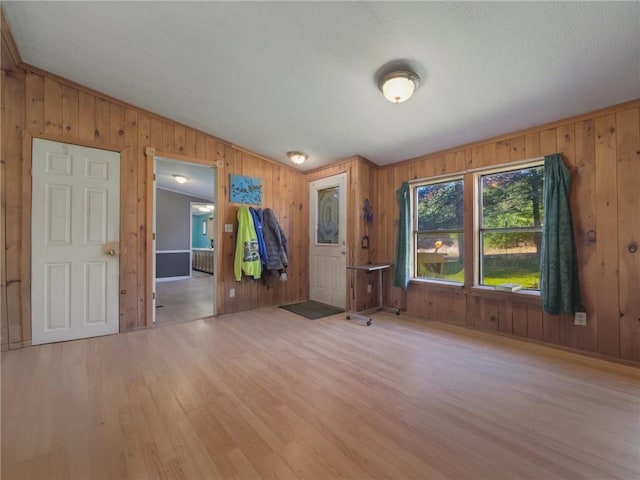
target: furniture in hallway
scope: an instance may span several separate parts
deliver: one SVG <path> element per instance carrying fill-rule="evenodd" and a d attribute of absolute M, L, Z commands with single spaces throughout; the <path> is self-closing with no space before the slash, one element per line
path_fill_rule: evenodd
<path fill-rule="evenodd" d="M 213 274 L 214 272 L 214 249 L 210 248 L 192 248 L 192 269 L 203 272 Z"/>

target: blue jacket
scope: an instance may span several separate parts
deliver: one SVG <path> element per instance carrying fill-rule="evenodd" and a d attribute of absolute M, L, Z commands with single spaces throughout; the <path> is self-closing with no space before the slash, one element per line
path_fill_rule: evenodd
<path fill-rule="evenodd" d="M 263 265 L 266 265 L 268 261 L 268 256 L 265 244 L 263 233 L 262 214 L 262 210 L 249 207 L 249 210 L 253 219 L 254 226 L 257 236 L 259 252 L 261 260 Z"/>

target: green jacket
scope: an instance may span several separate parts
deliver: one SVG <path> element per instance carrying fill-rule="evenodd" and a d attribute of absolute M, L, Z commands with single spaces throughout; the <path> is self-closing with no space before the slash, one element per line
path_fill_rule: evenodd
<path fill-rule="evenodd" d="M 242 271 L 247 275 L 257 279 L 261 277 L 261 262 L 259 254 L 258 241 L 251 214 L 247 206 L 241 206 L 237 211 L 238 226 L 234 268 L 235 277 L 236 281 L 241 281 Z"/>

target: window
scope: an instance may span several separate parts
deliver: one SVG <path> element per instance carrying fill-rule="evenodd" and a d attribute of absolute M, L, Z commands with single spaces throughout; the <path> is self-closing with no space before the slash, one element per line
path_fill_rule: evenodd
<path fill-rule="evenodd" d="M 464 283 L 463 256 L 463 182 L 461 178 L 457 178 L 437 182 L 415 185 L 412 190 L 413 208 L 412 224 L 413 228 L 413 278 L 445 280 Z"/>
<path fill-rule="evenodd" d="M 543 165 L 538 162 L 524 168 L 513 170 L 479 174 L 479 284 L 492 286 L 504 283 L 518 284 L 525 289 L 538 290 L 543 211 Z"/>

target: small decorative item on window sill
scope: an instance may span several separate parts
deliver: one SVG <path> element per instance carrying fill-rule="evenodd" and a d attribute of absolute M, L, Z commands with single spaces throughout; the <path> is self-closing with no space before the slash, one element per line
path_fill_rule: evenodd
<path fill-rule="evenodd" d="M 514 292 L 518 291 L 522 289 L 522 287 L 520 284 L 510 283 L 503 283 L 495 286 L 496 291 L 510 292 Z"/>

